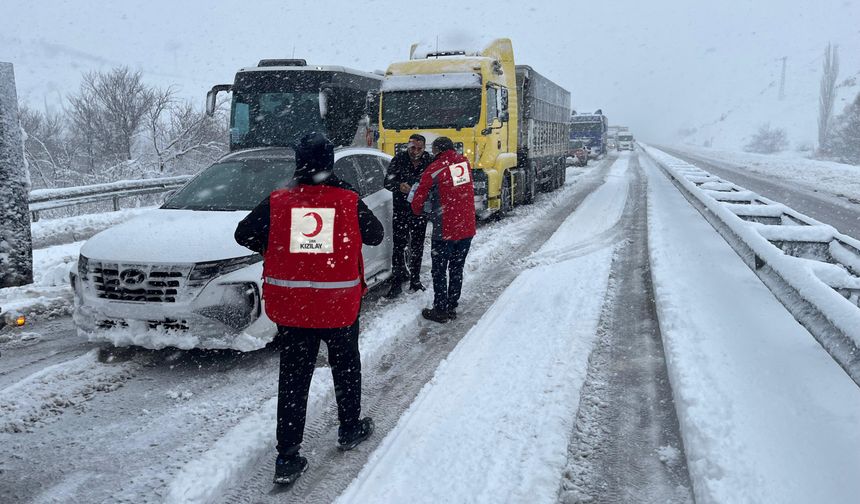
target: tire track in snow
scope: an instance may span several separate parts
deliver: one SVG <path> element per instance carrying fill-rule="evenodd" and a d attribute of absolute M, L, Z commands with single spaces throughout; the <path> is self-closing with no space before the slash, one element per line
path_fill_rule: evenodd
<path fill-rule="evenodd" d="M 693 497 L 663 351 L 650 277 L 647 235 L 646 187 L 637 156 L 633 153 L 630 165 L 635 174 L 624 218 L 624 234 L 629 238 L 612 265 L 610 293 L 606 300 L 599 328 L 599 341 L 592 354 L 569 449 L 569 460 L 559 490 L 559 502 L 564 504 L 583 503 L 693 503 Z"/>

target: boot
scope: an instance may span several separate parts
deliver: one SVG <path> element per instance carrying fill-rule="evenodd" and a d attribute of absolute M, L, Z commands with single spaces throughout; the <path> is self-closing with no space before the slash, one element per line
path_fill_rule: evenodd
<path fill-rule="evenodd" d="M 278 456 L 276 460 L 275 470 L 275 474 L 273 482 L 280 485 L 290 485 L 295 482 L 308 467 L 308 463 L 306 458 L 297 453 L 293 455 L 285 458 Z"/>
<path fill-rule="evenodd" d="M 410 282 L 409 290 L 413 292 L 424 291 L 426 290 L 425 286 L 419 281 L 421 280 L 414 280 Z"/>
<path fill-rule="evenodd" d="M 374 432 L 374 423 L 370 417 L 366 417 L 359 421 L 357 426 L 353 428 L 345 428 L 341 425 L 338 430 L 338 449 L 342 451 L 348 451 L 353 449 L 359 444 L 368 438 Z"/>
<path fill-rule="evenodd" d="M 422 315 L 425 319 L 436 322 L 441 323 L 446 323 L 449 319 L 447 312 L 436 308 L 430 309 L 422 309 Z"/>
<path fill-rule="evenodd" d="M 447 312 L 448 318 L 451 320 L 456 320 L 457 318 L 457 312 L 455 308 L 450 308 Z"/>
<path fill-rule="evenodd" d="M 402 292 L 402 288 L 400 280 L 395 279 L 392 283 L 388 293 L 384 296 L 388 299 L 394 299 L 398 297 Z"/>

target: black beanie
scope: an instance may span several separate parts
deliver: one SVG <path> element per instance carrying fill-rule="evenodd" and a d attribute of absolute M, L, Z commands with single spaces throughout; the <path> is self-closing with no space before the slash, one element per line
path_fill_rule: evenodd
<path fill-rule="evenodd" d="M 302 137 L 295 148 L 296 158 L 296 167 L 295 178 L 303 182 L 313 182 L 317 175 L 324 172 L 333 170 L 334 160 L 334 144 L 322 134 L 317 132 L 312 132 Z"/>

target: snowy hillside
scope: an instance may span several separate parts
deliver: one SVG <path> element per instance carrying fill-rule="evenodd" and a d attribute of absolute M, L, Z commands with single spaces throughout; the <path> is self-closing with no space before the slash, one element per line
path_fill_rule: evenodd
<path fill-rule="evenodd" d="M 762 124 L 769 123 L 774 128 L 783 128 L 787 134 L 789 151 L 810 151 L 817 146 L 817 124 L 819 91 L 822 72 L 823 48 L 787 59 L 784 99 L 779 99 L 781 61 L 773 60 L 766 65 L 771 80 L 763 82 L 759 92 L 740 98 L 727 93 L 721 97 L 702 97 L 706 101 L 714 100 L 713 109 L 723 110 L 722 114 L 709 118 L 698 118 L 687 124 L 686 129 L 693 131 L 680 139 L 683 143 L 729 150 L 742 150 Z M 860 57 L 846 50 L 840 50 L 839 55 L 841 69 L 837 82 L 837 98 L 833 113 L 838 116 L 860 91 Z"/>

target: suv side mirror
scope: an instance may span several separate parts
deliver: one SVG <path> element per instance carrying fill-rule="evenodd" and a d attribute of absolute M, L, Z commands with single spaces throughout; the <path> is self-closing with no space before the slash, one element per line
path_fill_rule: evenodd
<path fill-rule="evenodd" d="M 508 122 L 509 120 L 509 112 L 506 110 L 505 110 L 501 112 L 500 117 L 500 121 L 503 122 Z"/>
<path fill-rule="evenodd" d="M 214 85 L 207 94 L 206 101 L 206 115 L 210 117 L 214 116 L 215 111 L 217 102 L 217 94 L 222 91 L 231 92 L 232 90 L 232 85 L 228 84 Z"/>

